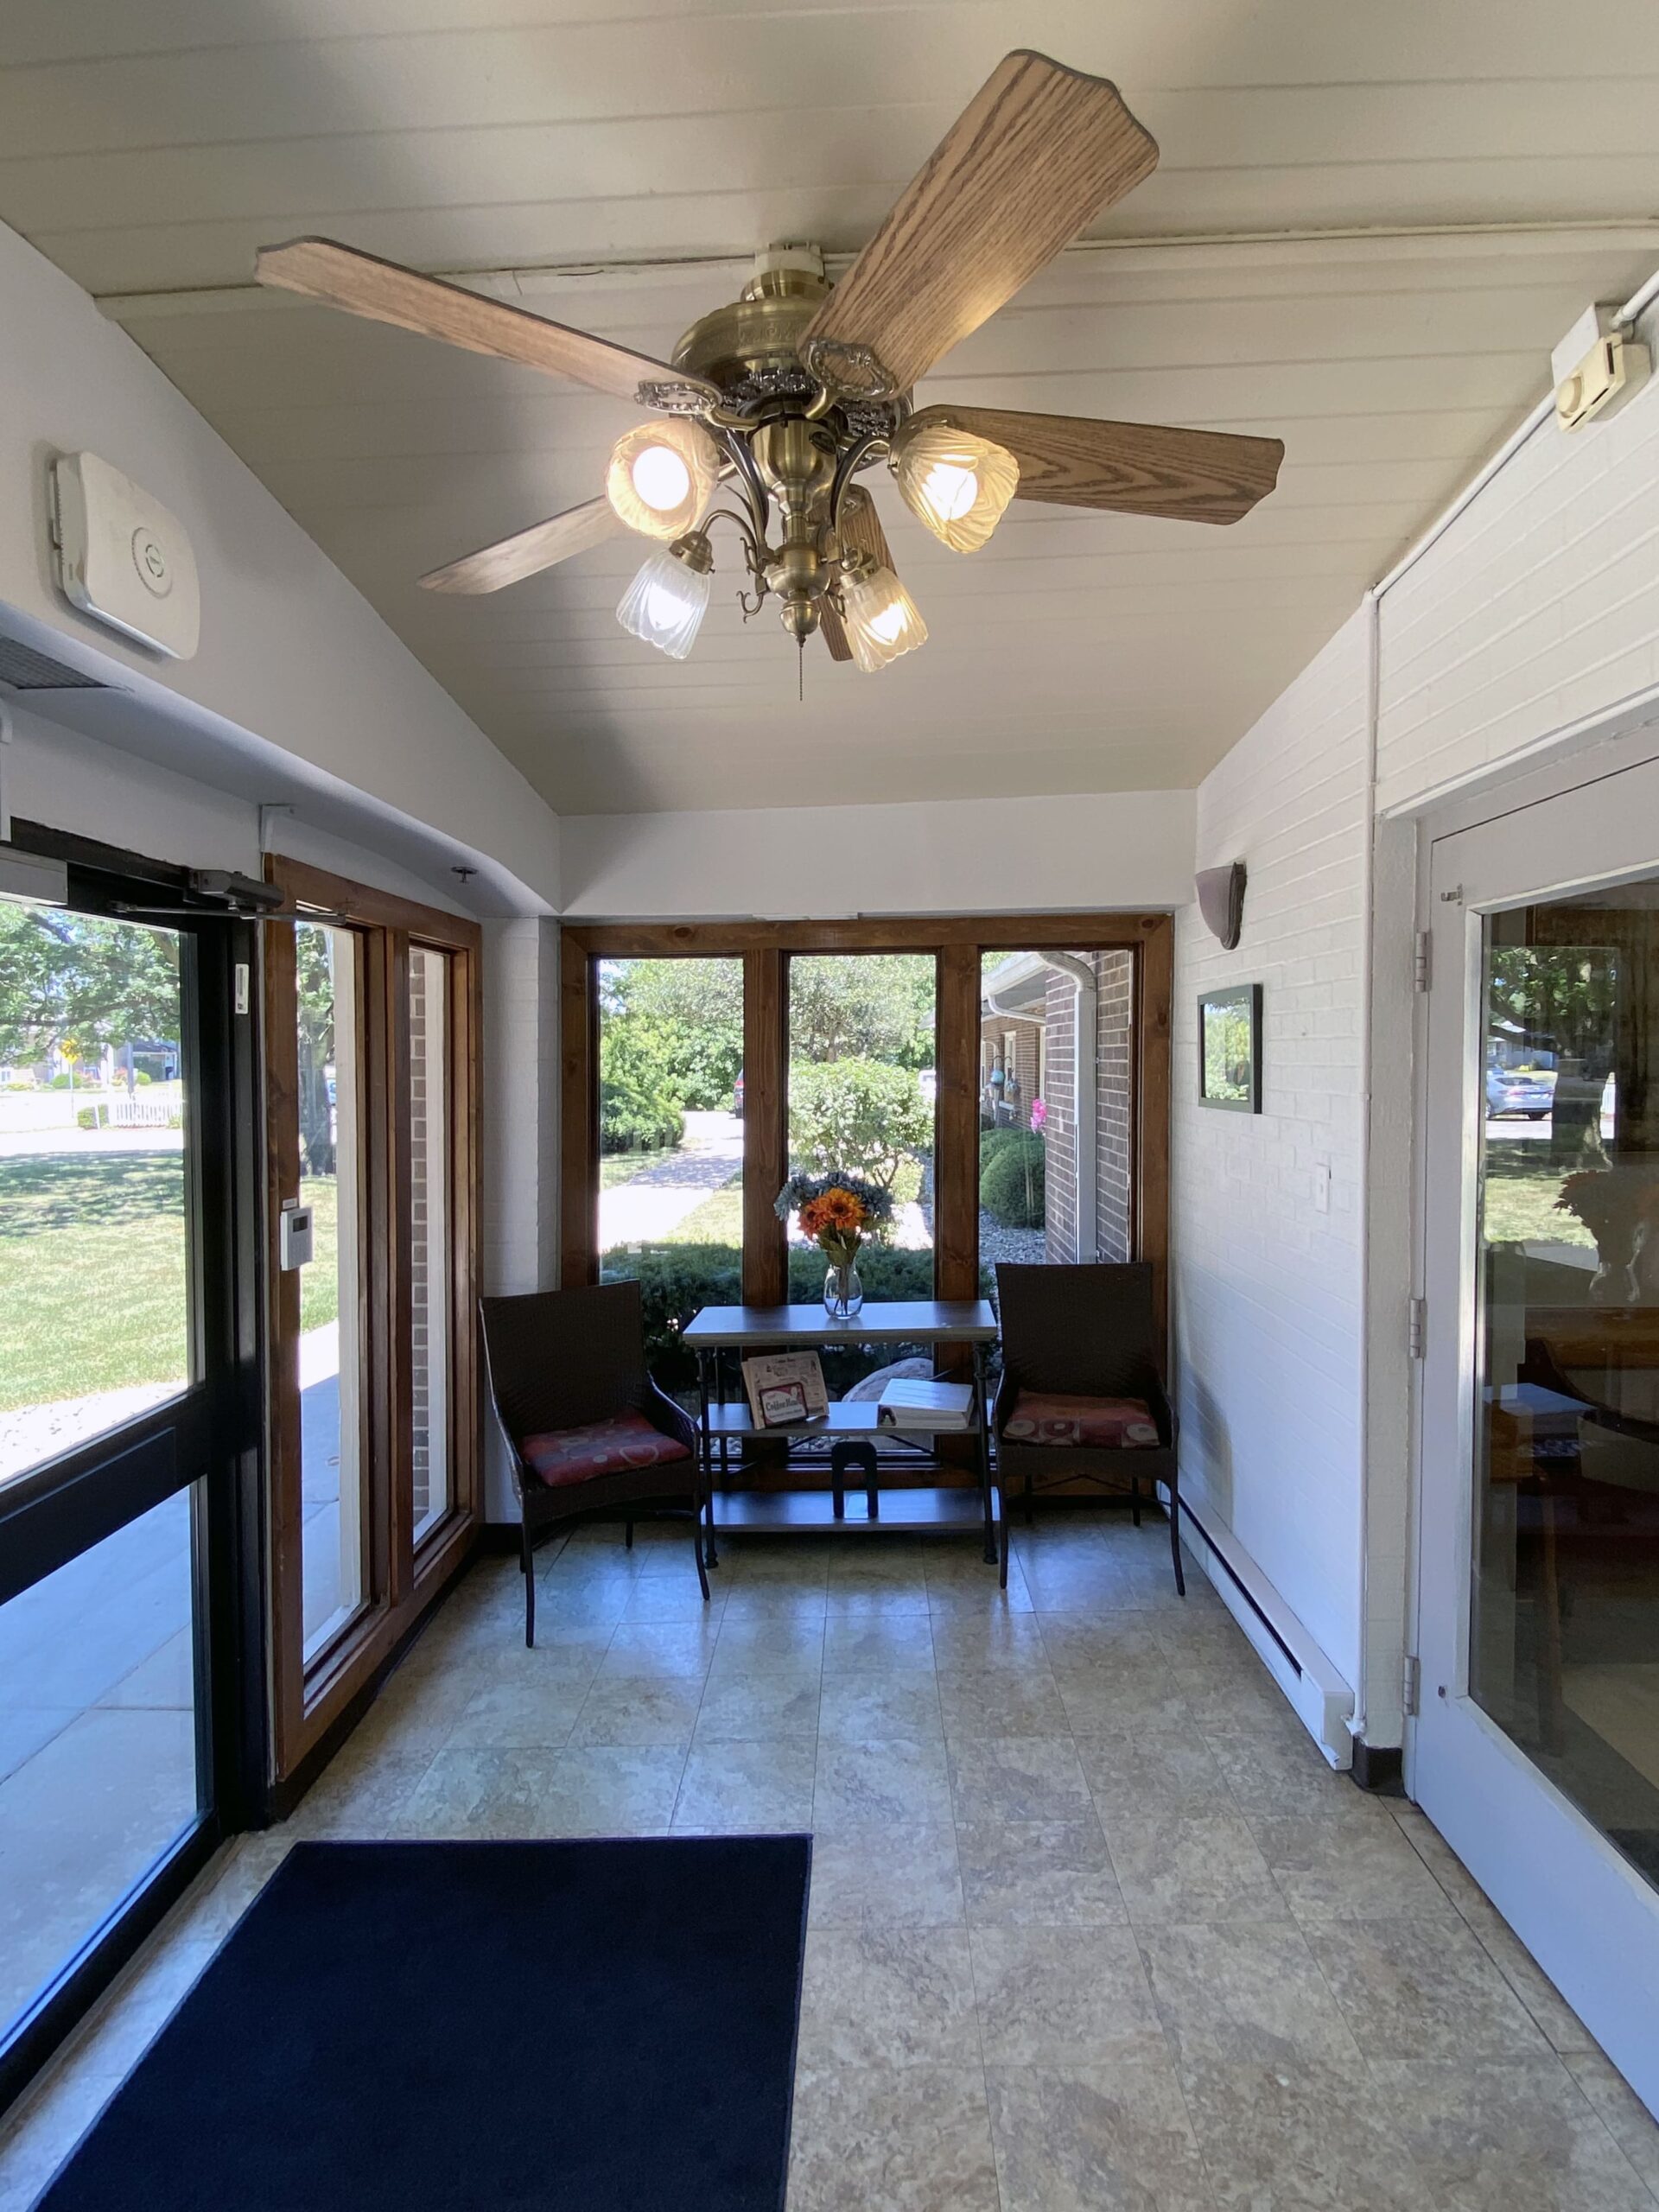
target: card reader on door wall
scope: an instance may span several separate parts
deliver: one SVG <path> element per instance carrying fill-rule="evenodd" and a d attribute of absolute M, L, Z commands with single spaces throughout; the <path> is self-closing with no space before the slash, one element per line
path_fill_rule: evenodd
<path fill-rule="evenodd" d="M 283 1205 L 280 1217 L 279 1242 L 279 1265 L 283 1271 L 300 1268 L 309 1263 L 314 1256 L 315 1214 L 313 1207 L 289 1201 Z"/>

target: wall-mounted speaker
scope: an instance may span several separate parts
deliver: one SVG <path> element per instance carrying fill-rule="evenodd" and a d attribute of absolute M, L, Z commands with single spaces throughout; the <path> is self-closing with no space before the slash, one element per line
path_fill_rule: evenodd
<path fill-rule="evenodd" d="M 1240 860 L 1228 865 L 1198 872 L 1194 880 L 1202 918 L 1224 950 L 1230 951 L 1237 946 L 1241 933 L 1246 878 L 1245 864 Z"/>

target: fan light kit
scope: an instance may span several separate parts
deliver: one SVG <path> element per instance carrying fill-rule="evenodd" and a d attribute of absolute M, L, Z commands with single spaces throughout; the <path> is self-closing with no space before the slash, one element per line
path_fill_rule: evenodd
<path fill-rule="evenodd" d="M 256 266 L 261 281 L 467 348 L 568 376 L 653 412 L 616 442 L 601 499 L 588 502 L 421 578 L 429 589 L 462 594 L 490 592 L 549 568 L 626 527 L 658 542 L 620 602 L 622 627 L 679 660 L 690 652 L 713 595 L 715 525 L 734 529 L 746 577 L 739 595 L 746 620 L 772 598 L 798 645 L 821 632 L 832 656 L 873 673 L 926 641 L 926 624 L 896 574 L 874 504 L 855 478 L 885 463 L 906 505 L 944 546 L 963 554 L 982 548 L 1014 499 L 1222 524 L 1237 521 L 1274 486 L 1284 447 L 1276 439 L 961 406 L 913 406 L 913 386 L 1087 226 L 1152 173 L 1159 149 L 1109 83 L 1022 49 L 1001 62 L 836 287 L 812 247 L 769 248 L 740 297 L 694 323 L 666 362 L 318 238 L 264 250 Z"/>

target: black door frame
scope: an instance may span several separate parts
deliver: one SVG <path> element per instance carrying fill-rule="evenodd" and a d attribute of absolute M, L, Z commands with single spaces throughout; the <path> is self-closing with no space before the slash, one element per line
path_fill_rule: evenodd
<path fill-rule="evenodd" d="M 263 1223 L 257 925 L 211 912 L 156 912 L 181 936 L 181 1065 L 192 1118 L 186 1181 L 194 1382 L 180 1397 L 46 1463 L 0 1490 L 0 1604 L 184 1488 L 191 1491 L 198 1764 L 207 1808 L 92 1930 L 0 2045 L 0 2112 L 17 2095 L 173 1907 L 226 1835 L 268 1820 L 269 1739 L 264 1596 L 267 1571 L 263 1504 Z M 14 822 L 12 849 L 67 863 L 72 910 L 118 916 L 128 908 L 179 909 L 188 896 L 183 869 L 31 823 Z"/>

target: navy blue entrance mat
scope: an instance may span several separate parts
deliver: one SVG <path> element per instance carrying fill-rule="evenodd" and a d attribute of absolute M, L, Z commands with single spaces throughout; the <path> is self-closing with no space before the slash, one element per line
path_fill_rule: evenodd
<path fill-rule="evenodd" d="M 811 1840 L 794 1835 L 696 1839 L 296 1845 L 41 2201 L 39 2212 L 781 2212 L 785 2191 Z"/>

